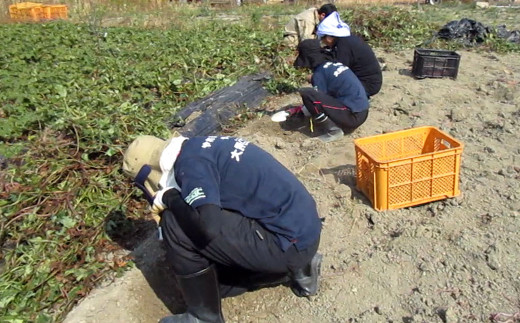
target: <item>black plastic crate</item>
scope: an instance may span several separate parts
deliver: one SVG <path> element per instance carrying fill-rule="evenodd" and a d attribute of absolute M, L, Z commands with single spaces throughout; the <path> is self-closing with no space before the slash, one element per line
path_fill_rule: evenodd
<path fill-rule="evenodd" d="M 412 73 L 417 78 L 436 78 L 449 77 L 455 79 L 457 77 L 460 60 L 460 55 L 454 51 L 427 49 L 415 49 Z"/>

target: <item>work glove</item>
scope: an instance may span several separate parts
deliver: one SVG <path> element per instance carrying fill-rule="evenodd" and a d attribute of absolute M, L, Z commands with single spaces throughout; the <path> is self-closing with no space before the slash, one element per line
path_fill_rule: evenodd
<path fill-rule="evenodd" d="M 156 222 L 158 225 L 161 218 L 161 214 L 166 208 L 166 206 L 163 201 L 163 197 L 165 192 L 174 188 L 170 187 L 167 187 L 163 189 L 162 189 L 156 193 L 152 204 L 150 207 L 150 211 L 153 218 Z"/>

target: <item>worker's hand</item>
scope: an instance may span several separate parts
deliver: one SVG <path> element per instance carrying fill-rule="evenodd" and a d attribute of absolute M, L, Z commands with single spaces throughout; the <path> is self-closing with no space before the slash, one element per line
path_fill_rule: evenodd
<path fill-rule="evenodd" d="M 171 189 L 174 189 L 171 187 L 167 187 L 157 192 L 154 198 L 153 204 L 151 205 L 150 210 L 152 216 L 155 221 L 156 221 L 158 225 L 161 217 L 162 210 L 163 212 L 166 207 L 166 206 L 163 201 L 163 196 L 165 192 Z"/>

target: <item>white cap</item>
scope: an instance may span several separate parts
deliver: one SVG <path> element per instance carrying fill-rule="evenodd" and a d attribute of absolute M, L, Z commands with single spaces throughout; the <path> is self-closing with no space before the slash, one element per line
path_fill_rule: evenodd
<path fill-rule="evenodd" d="M 342 21 L 338 12 L 335 11 L 329 15 L 324 19 L 321 22 L 318 26 L 317 31 L 317 35 L 319 39 L 326 35 L 330 36 L 339 37 L 347 37 L 351 35 L 350 28 L 346 23 Z"/>

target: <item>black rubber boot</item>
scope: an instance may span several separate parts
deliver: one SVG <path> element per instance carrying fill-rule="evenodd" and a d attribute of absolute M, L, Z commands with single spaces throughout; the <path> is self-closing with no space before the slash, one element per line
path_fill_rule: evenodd
<path fill-rule="evenodd" d="M 323 133 L 318 138 L 324 142 L 330 142 L 338 140 L 342 138 L 344 134 L 343 130 L 336 125 L 328 116 L 323 113 L 314 118 L 315 125 L 319 131 Z"/>
<path fill-rule="evenodd" d="M 319 279 L 321 268 L 321 264 L 323 256 L 320 254 L 316 253 L 312 259 L 310 263 L 303 268 L 293 273 L 292 277 L 292 281 L 291 288 L 294 294 L 299 297 L 307 297 L 316 295 L 319 287 Z"/>
<path fill-rule="evenodd" d="M 159 323 L 224 323 L 224 319 L 221 310 L 221 301 L 219 291 L 219 287 L 215 267 L 211 266 L 194 274 L 182 276 L 177 276 L 178 283 L 183 295 L 187 308 L 185 313 L 169 316 L 160 320 Z"/>

